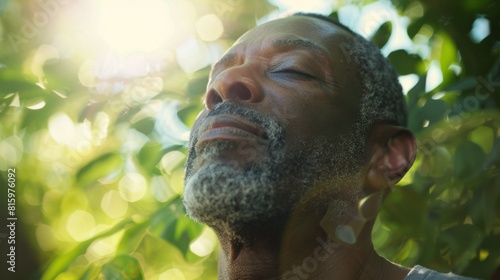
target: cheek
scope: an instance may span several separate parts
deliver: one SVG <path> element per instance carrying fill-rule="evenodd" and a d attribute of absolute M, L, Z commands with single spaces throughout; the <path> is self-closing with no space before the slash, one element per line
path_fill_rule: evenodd
<path fill-rule="evenodd" d="M 283 122 L 286 128 L 288 139 L 295 142 L 312 140 L 320 138 L 333 138 L 337 136 L 339 132 L 351 126 L 351 122 L 343 111 L 334 104 L 331 98 L 326 98 L 326 94 L 311 93 L 301 95 L 291 96 L 282 100 L 279 105 L 273 106 L 275 108 L 273 113 Z"/>

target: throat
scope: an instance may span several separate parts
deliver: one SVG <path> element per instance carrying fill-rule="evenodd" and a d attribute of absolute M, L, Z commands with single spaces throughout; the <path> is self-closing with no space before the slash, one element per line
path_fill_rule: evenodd
<path fill-rule="evenodd" d="M 221 246 L 222 251 L 219 258 L 219 279 L 257 279 L 261 280 L 268 279 L 280 279 L 280 251 L 282 243 L 282 239 L 283 227 L 276 224 L 272 225 L 255 227 L 255 226 L 245 228 L 240 230 L 237 235 L 233 233 L 229 235 L 217 233 Z"/>

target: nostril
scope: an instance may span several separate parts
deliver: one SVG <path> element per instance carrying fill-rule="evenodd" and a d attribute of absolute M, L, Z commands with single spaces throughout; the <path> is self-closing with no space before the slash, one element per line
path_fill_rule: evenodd
<path fill-rule="evenodd" d="M 208 92 L 205 102 L 205 107 L 206 105 L 207 109 L 211 110 L 214 106 L 223 101 L 222 98 L 216 91 L 212 90 Z"/>
<path fill-rule="evenodd" d="M 233 96 L 233 97 L 238 100 L 245 101 L 252 99 L 252 94 L 248 88 L 242 83 L 236 83 L 230 86 L 229 93 L 235 96 Z"/>

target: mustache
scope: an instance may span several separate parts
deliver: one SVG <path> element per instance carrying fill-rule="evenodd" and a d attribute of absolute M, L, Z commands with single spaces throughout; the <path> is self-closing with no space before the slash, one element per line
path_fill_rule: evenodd
<path fill-rule="evenodd" d="M 225 114 L 237 116 L 261 127 L 269 133 L 272 128 L 272 123 L 280 123 L 276 120 L 268 116 L 265 116 L 255 110 L 243 105 L 237 104 L 229 101 L 225 101 L 216 105 L 207 115 L 203 117 L 203 119 L 197 121 L 197 126 L 192 129 L 197 139 L 199 127 L 207 118 Z"/>

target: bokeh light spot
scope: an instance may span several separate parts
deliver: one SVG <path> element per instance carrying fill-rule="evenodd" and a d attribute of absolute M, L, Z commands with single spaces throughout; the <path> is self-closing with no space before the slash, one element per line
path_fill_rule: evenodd
<path fill-rule="evenodd" d="M 478 17 L 473 23 L 473 27 L 470 32 L 469 35 L 472 41 L 476 42 L 474 43 L 479 43 L 490 34 L 490 24 L 489 20 L 483 17 Z"/>
<path fill-rule="evenodd" d="M 214 14 L 210 14 L 201 17 L 196 23 L 196 29 L 200 38 L 205 41 L 214 41 L 218 39 L 222 35 L 224 30 L 222 22 L 218 16 Z"/>
<path fill-rule="evenodd" d="M 85 255 L 85 256 L 89 262 L 95 261 L 104 257 L 110 256 L 116 252 L 117 245 L 121 239 L 123 235 L 123 231 L 116 234 L 114 234 L 108 237 L 96 240 L 89 246 Z"/>
<path fill-rule="evenodd" d="M 161 165 L 167 174 L 170 174 L 183 163 L 185 159 L 185 155 L 179 151 L 171 151 L 164 155 L 161 160 Z"/>
<path fill-rule="evenodd" d="M 137 173 L 131 173 L 126 174 L 120 181 L 119 186 L 120 194 L 123 199 L 130 202 L 134 202 L 139 200 L 143 198 L 146 193 L 147 187 L 147 183 L 143 176 Z"/>
<path fill-rule="evenodd" d="M 124 201 L 119 192 L 114 190 L 113 190 L 106 192 L 102 198 L 101 203 L 101 209 L 111 218 L 117 218 L 121 217 L 125 215 L 128 209 L 128 202 Z"/>
<path fill-rule="evenodd" d="M 160 202 L 164 202 L 171 198 L 171 197 L 175 195 L 174 191 L 171 189 L 170 184 L 163 176 L 154 176 L 151 180 L 151 192 L 155 199 Z"/>
<path fill-rule="evenodd" d="M 50 117 L 48 124 L 49 133 L 52 138 L 59 144 L 64 145 L 70 145 L 73 139 L 74 133 L 75 133 L 75 129 L 73 121 L 64 113 L 57 113 Z"/>
<path fill-rule="evenodd" d="M 414 74 L 407 74 L 409 75 L 399 76 L 399 81 L 403 89 L 403 93 L 406 95 L 417 83 L 419 79 L 418 75 Z"/>
<path fill-rule="evenodd" d="M 57 59 L 59 58 L 59 54 L 58 50 L 54 47 L 50 45 L 42 44 L 37 50 L 34 55 L 31 65 L 31 70 L 34 75 L 38 77 L 43 77 L 44 75 L 43 67 L 46 62 L 47 61 L 51 59 Z"/>
<path fill-rule="evenodd" d="M 94 234 L 95 222 L 94 218 L 89 212 L 81 210 L 76 210 L 69 216 L 67 221 L 66 228 L 67 231 L 72 238 L 77 241 L 83 241 L 89 238 Z"/>
<path fill-rule="evenodd" d="M 201 235 L 195 240 L 190 245 L 190 250 L 195 254 L 201 257 L 207 256 L 208 255 L 214 251 L 216 243 L 216 237 L 213 231 L 208 228 L 205 228 Z"/>
<path fill-rule="evenodd" d="M 433 60 L 435 61 L 432 61 L 428 69 L 425 86 L 425 92 L 429 92 L 438 87 L 443 81 L 443 75 L 440 68 L 440 64 L 439 61 Z"/>
<path fill-rule="evenodd" d="M 11 167 L 17 164 L 21 159 L 23 154 L 24 148 L 23 144 L 22 139 L 16 136 L 11 136 L 0 142 L 0 170 L 7 170 L 7 168 Z"/>
<path fill-rule="evenodd" d="M 181 68 L 187 73 L 191 73 L 196 71 L 206 66 L 210 63 L 209 59 L 210 53 L 208 47 L 202 42 L 193 37 L 192 37 L 179 46 L 176 50 L 177 60 Z"/>
<path fill-rule="evenodd" d="M 28 100 L 26 106 L 26 107 L 31 110 L 37 110 L 41 109 L 45 107 L 46 103 L 43 99 L 39 98 L 34 98 L 36 99 Z"/>
<path fill-rule="evenodd" d="M 184 275 L 181 270 L 174 268 L 166 271 L 160 275 L 159 280 L 184 280 L 186 279 Z"/>
<path fill-rule="evenodd" d="M 99 13 L 98 29 L 102 38 L 111 49 L 120 53 L 147 52 L 155 50 L 158 48 L 170 37 L 173 30 L 173 26 L 169 7 L 165 1 L 159 0 L 139 1 L 141 0 L 109 0 L 102 3 Z"/>

